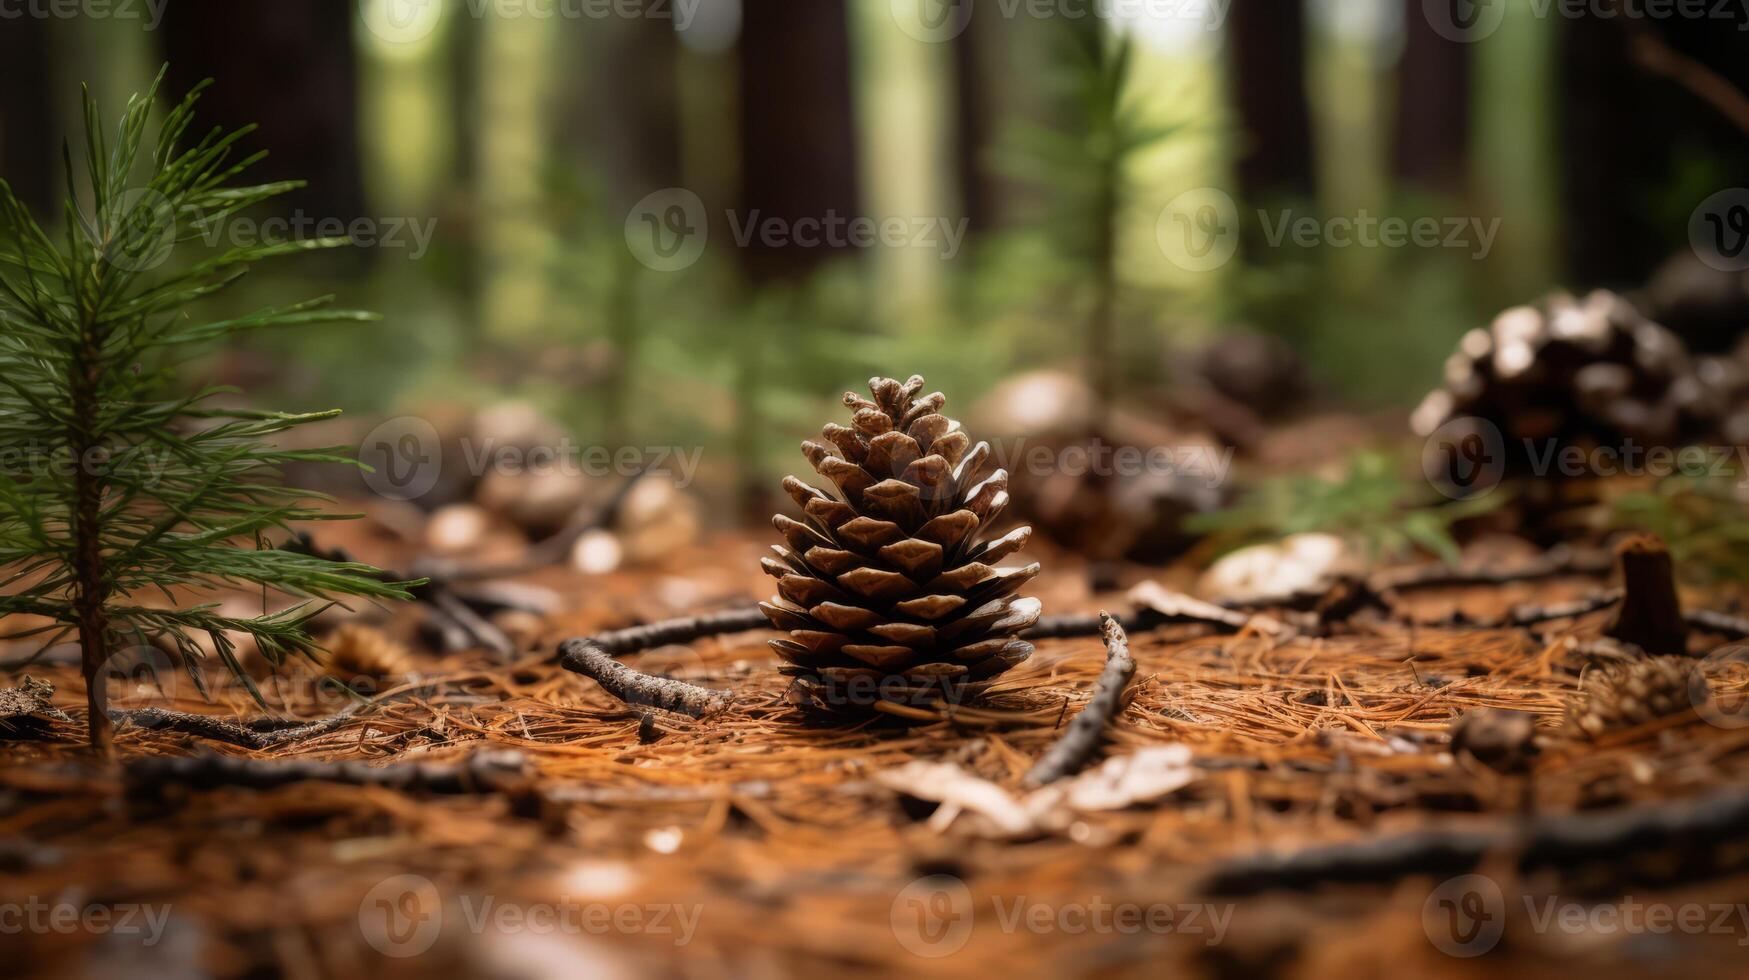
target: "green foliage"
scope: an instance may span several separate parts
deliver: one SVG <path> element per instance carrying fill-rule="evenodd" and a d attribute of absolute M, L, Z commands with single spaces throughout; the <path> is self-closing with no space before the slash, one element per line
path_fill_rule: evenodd
<path fill-rule="evenodd" d="M 1452 564 L 1459 559 L 1459 550 L 1449 531 L 1455 522 L 1492 510 L 1506 499 L 1503 491 L 1460 502 L 1441 501 L 1430 487 L 1405 481 L 1394 459 L 1380 452 L 1360 452 L 1350 458 L 1344 475 L 1331 479 L 1305 473 L 1266 479 L 1246 493 L 1231 509 L 1190 518 L 1191 530 L 1214 534 L 1227 549 L 1301 533 L 1324 532 L 1346 538 L 1363 548 L 1370 561 L 1383 556 L 1401 556 L 1417 546 Z"/>
<path fill-rule="evenodd" d="M 1678 474 L 1659 479 L 1651 488 L 1624 493 L 1610 501 L 1611 527 L 1654 532 L 1665 541 L 1680 573 L 1704 583 L 1724 581 L 1749 582 L 1749 511 L 1739 493 L 1737 476 Z"/>
<path fill-rule="evenodd" d="M 1132 87 L 1136 40 L 1130 32 L 1108 35 L 1094 18 L 1089 24 L 1071 23 L 1063 28 L 1061 52 L 1047 70 L 1045 83 L 1059 95 L 1065 118 L 1057 125 L 1017 124 L 997 162 L 1011 176 L 1039 187 L 1047 204 L 1037 225 L 1079 283 L 1085 283 L 1089 294 L 1085 328 L 1086 358 L 1091 385 L 1103 407 L 1110 407 L 1118 384 L 1119 239 L 1134 193 L 1129 174 L 1136 156 L 1183 128 L 1149 123 Z"/>
<path fill-rule="evenodd" d="M 259 157 L 233 159 L 234 146 L 248 129 L 186 141 L 199 86 L 167 114 L 148 155 L 146 131 L 158 82 L 132 99 L 108 143 L 89 93 L 85 99 L 86 164 L 80 181 L 70 149 L 65 153 L 68 187 L 81 189 L 64 206 L 62 241 L 52 240 L 3 182 L 0 186 L 0 461 L 0 614 L 29 613 L 55 620 L 49 643 L 91 622 L 104 624 L 98 637 L 82 636 L 88 681 L 117 640 L 168 642 L 179 650 L 197 687 L 201 682 L 192 634 L 206 633 L 224 664 L 243 677 L 230 633 L 247 634 L 271 662 L 314 650 L 307 628 L 312 618 L 338 597 L 406 598 L 405 590 L 370 567 L 261 547 L 265 535 L 297 522 L 334 517 L 312 506 L 314 495 L 279 484 L 278 467 L 295 462 L 353 463 L 337 449 L 279 449 L 275 438 L 301 424 L 338 413 L 288 414 L 226 407 L 218 387 L 173 396 L 172 369 L 220 339 L 254 329 L 374 319 L 370 314 L 330 308 L 325 298 L 208 322 L 190 313 L 191 305 L 228 287 L 260 259 L 344 244 L 343 238 L 251 245 L 205 252 L 193 263 L 168 264 L 178 246 L 214 232 L 230 215 L 299 186 L 293 181 L 239 187 L 232 181 Z M 262 587 L 305 600 L 281 612 L 252 618 L 221 615 L 216 604 L 181 606 L 187 594 L 223 585 Z M 159 595 L 169 608 L 153 608 L 139 599 Z"/>

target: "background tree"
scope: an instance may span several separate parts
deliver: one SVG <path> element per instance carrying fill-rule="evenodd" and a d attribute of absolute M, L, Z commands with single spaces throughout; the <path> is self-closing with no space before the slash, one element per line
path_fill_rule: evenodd
<path fill-rule="evenodd" d="M 67 186 L 84 188 L 65 202 L 63 241 L 52 240 L 3 181 L 0 191 L 0 455 L 10 466 L 0 485 L 0 610 L 48 618 L 48 643 L 75 632 L 81 646 L 93 749 L 107 756 L 113 748 L 102 688 L 105 664 L 124 639 L 174 646 L 198 688 L 205 689 L 193 634 L 206 633 L 215 653 L 254 692 L 237 658 L 234 634 L 246 635 L 270 663 L 314 651 L 306 626 L 334 597 L 403 598 L 407 593 L 371 567 L 262 547 L 263 535 L 300 521 L 334 517 L 311 506 L 311 494 L 280 485 L 276 469 L 291 462 L 348 461 L 335 450 L 284 450 L 273 439 L 291 427 L 336 413 L 287 414 L 218 406 L 213 400 L 224 388 L 171 396 L 172 369 L 215 340 L 253 328 L 375 318 L 371 314 L 329 309 L 323 299 L 207 322 L 189 314 L 190 305 L 233 284 L 253 262 L 276 255 L 342 245 L 344 238 L 222 246 L 177 271 L 161 272 L 175 250 L 216 234 L 234 213 L 300 186 L 292 181 L 237 187 L 230 182 L 261 156 L 233 160 L 233 146 L 250 130 L 214 131 L 184 147 L 200 85 L 165 117 L 149 156 L 143 152 L 156 84 L 131 99 L 110 143 L 105 140 L 94 101 L 84 98 L 85 165 L 82 183 L 67 150 Z M 183 606 L 187 593 L 225 585 L 261 587 L 304 599 L 282 611 L 248 618 L 221 614 L 216 604 Z M 137 597 L 150 592 L 170 600 L 161 607 L 145 605 Z"/>

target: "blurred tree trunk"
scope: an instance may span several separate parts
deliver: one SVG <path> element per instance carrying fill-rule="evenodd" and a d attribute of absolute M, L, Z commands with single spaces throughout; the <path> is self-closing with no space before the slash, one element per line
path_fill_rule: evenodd
<path fill-rule="evenodd" d="M 1424 12 L 1424 0 L 1403 0 L 1404 43 L 1397 70 L 1393 165 L 1398 182 L 1419 190 L 1459 198 L 1464 194 L 1469 141 L 1470 83 L 1469 58 L 1473 45 L 1446 39 L 1436 32 Z M 1440 0 L 1454 7 L 1474 0 Z"/>
<path fill-rule="evenodd" d="M 58 152 L 52 108 L 52 93 L 47 84 L 50 73 L 47 20 L 25 17 L 7 22 L 0 34 L 0 172 L 16 194 L 45 225 L 58 219 L 58 208 L 52 206 L 57 182 Z"/>
<path fill-rule="evenodd" d="M 527 16 L 489 14 L 477 25 L 480 33 L 474 186 L 479 208 L 478 253 L 482 334 L 486 342 L 536 339 L 551 328 L 554 314 L 552 273 L 556 243 L 549 200 L 555 55 L 561 39 L 552 22 Z"/>
<path fill-rule="evenodd" d="M 1484 262 L 1483 292 L 1479 297 L 1482 313 L 1533 300 L 1560 281 L 1559 256 L 1561 125 L 1557 117 L 1563 102 L 1557 67 L 1558 18 L 1541 17 L 1525 6 L 1508 6 L 1498 30 L 1474 47 L 1472 68 L 1471 199 L 1476 217 L 1499 221 L 1497 241 Z"/>
<path fill-rule="evenodd" d="M 1575 287 L 1625 286 L 1645 275 L 1664 252 L 1654 226 L 1645 189 L 1659 185 L 1666 170 L 1673 127 L 1669 92 L 1654 92 L 1639 73 L 1629 68 L 1627 35 L 1616 21 L 1586 17 L 1561 19 L 1559 48 L 1560 164 L 1567 276 Z"/>
<path fill-rule="evenodd" d="M 1314 188 L 1310 114 L 1306 98 L 1306 32 L 1304 4 L 1299 0 L 1233 0 L 1226 24 L 1231 52 L 1233 102 L 1239 126 L 1236 168 L 1241 211 L 1260 202 L 1283 197 L 1309 200 Z"/>
<path fill-rule="evenodd" d="M 831 214 L 847 219 L 858 214 L 858 166 L 845 0 L 744 0 L 740 54 L 741 110 L 741 192 L 735 216 L 752 236 L 737 250 L 746 273 L 754 283 L 798 279 L 841 252 L 829 246 L 805 247 L 789 242 L 773 245 L 762 242 L 758 224 L 776 218 L 791 233 L 798 219 L 824 220 Z"/>
<path fill-rule="evenodd" d="M 961 213 L 954 179 L 956 128 L 952 113 L 952 44 L 916 38 L 894 26 L 894 0 L 852 0 L 850 30 L 862 197 L 870 217 L 878 221 L 894 217 L 915 220 L 957 221 Z M 940 244 L 869 248 L 866 260 L 871 285 L 870 308 L 875 322 L 897 328 L 936 308 L 945 291 L 946 272 L 952 259 Z M 934 4 L 938 0 L 902 0 L 915 5 Z"/>
<path fill-rule="evenodd" d="M 984 164 L 993 144 L 995 115 L 988 47 L 999 38 L 989 17 L 979 18 L 974 11 L 971 22 L 951 43 L 952 66 L 954 82 L 953 105 L 956 122 L 955 169 L 961 204 L 971 235 L 992 229 L 996 195 L 987 178 Z"/>
<path fill-rule="evenodd" d="M 198 121 L 201 127 L 259 124 L 258 131 L 245 139 L 246 150 L 267 149 L 271 153 L 251 171 L 257 180 L 304 179 L 308 186 L 287 196 L 281 208 L 301 210 L 312 219 L 336 218 L 349 222 L 365 212 L 358 137 L 357 96 L 358 73 L 352 34 L 357 14 L 352 0 L 302 0 L 296 3 L 238 3 L 227 0 L 183 0 L 166 5 L 159 34 L 169 67 L 168 90 L 174 98 L 208 76 L 216 82 L 202 97 Z M 347 266 L 358 266 L 357 256 L 351 256 Z"/>
<path fill-rule="evenodd" d="M 558 66 L 568 76 L 560 88 L 559 116 L 564 122 L 557 134 L 566 161 L 589 161 L 597 172 L 585 176 L 599 180 L 609 199 L 602 203 L 619 218 L 639 199 L 653 191 L 677 185 L 680 181 L 679 50 L 672 20 L 643 15 L 600 22 L 591 21 L 566 45 L 583 56 L 575 67 Z"/>

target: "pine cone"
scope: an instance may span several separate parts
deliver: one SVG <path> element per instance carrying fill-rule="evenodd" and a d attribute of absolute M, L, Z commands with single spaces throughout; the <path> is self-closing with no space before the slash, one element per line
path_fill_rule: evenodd
<path fill-rule="evenodd" d="M 1553 296 L 1537 306 L 1516 307 L 1501 313 L 1487 329 L 1470 330 L 1445 364 L 1445 385 L 1428 394 L 1411 418 L 1416 433 L 1425 437 L 1450 421 L 1470 417 L 1495 425 L 1505 439 L 1508 470 L 1525 471 L 1524 440 L 1554 440 L 1561 445 L 1586 443 L 1620 446 L 1629 438 L 1643 446 L 1677 446 L 1684 438 L 1718 429 L 1722 413 L 1708 386 L 1697 381 L 1687 350 L 1677 335 L 1643 316 L 1619 295 L 1599 289 L 1580 301 L 1564 294 Z"/>
<path fill-rule="evenodd" d="M 406 648 L 376 628 L 354 623 L 345 623 L 327 635 L 320 644 L 325 653 L 322 659 L 324 672 L 347 683 L 361 678 L 381 679 L 405 676 L 413 672 L 413 661 Z"/>
<path fill-rule="evenodd" d="M 1691 658 L 1676 656 L 1646 657 L 1589 674 L 1579 698 L 1568 706 L 1568 722 L 1587 737 L 1596 738 L 1612 732 L 1631 728 L 1684 710 L 1692 706 L 1690 685 L 1696 664 Z"/>
<path fill-rule="evenodd" d="M 1011 595 L 1040 570 L 1038 564 L 998 569 L 992 564 L 1024 547 L 1031 533 L 1027 526 L 986 541 L 979 538 L 1007 503 L 1008 472 L 998 468 L 986 475 L 991 450 L 986 442 L 972 447 L 958 423 L 939 413 L 946 400 L 940 392 L 918 397 L 924 379 L 915 375 L 907 381 L 871 378 L 872 401 L 847 392 L 843 401 L 853 412 L 853 427 L 826 424 L 822 442 L 804 441 L 803 452 L 837 492 L 826 493 L 790 476 L 782 485 L 806 514 L 802 522 L 778 514 L 772 521 L 786 541 L 761 566 L 778 580 L 779 597 L 760 605 L 775 627 L 789 631 L 789 638 L 770 641 L 802 702 L 820 708 L 867 706 L 877 701 L 914 702 L 963 699 L 983 691 L 996 676 L 1025 660 L 1034 647 L 1017 636 L 1039 619 L 1040 602 Z"/>

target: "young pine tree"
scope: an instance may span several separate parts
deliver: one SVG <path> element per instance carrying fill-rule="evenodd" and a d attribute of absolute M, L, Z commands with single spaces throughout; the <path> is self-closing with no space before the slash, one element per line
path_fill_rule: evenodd
<path fill-rule="evenodd" d="M 329 515 L 309 506 L 314 495 L 280 485 L 277 468 L 292 461 L 349 461 L 335 450 L 301 451 L 277 448 L 274 438 L 291 427 L 336 413 L 285 414 L 216 406 L 217 388 L 172 395 L 174 367 L 220 338 L 252 328 L 372 319 L 369 314 L 328 309 L 327 298 L 210 322 L 195 316 L 190 307 L 235 282 L 256 260 L 345 243 L 328 239 L 219 248 L 172 267 L 170 256 L 195 238 L 211 236 L 234 213 L 295 188 L 295 181 L 238 187 L 233 180 L 259 157 L 234 159 L 235 142 L 249 130 L 187 137 L 199 86 L 165 117 L 148 152 L 147 133 L 157 82 L 148 93 L 131 99 L 108 144 L 88 92 L 84 104 L 85 167 L 76 175 L 71 150 L 65 152 L 68 187 L 61 240 L 52 239 L 0 180 L 0 461 L 0 614 L 25 613 L 54 621 L 41 631 L 51 643 L 75 633 L 82 649 L 92 748 L 106 757 L 113 751 L 103 689 L 105 663 L 122 645 L 155 641 L 175 647 L 197 687 L 204 690 L 193 635 L 205 633 L 224 664 L 246 682 L 231 636 L 245 633 L 270 662 L 314 650 L 306 627 L 328 602 L 343 596 L 402 599 L 407 593 L 372 568 L 261 546 L 265 534 Z M 304 600 L 283 611 L 251 618 L 221 615 L 216 603 L 186 605 L 189 596 L 224 585 L 274 590 Z"/>

